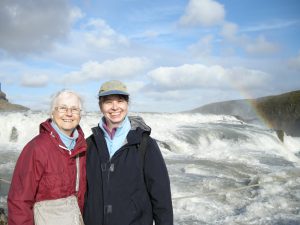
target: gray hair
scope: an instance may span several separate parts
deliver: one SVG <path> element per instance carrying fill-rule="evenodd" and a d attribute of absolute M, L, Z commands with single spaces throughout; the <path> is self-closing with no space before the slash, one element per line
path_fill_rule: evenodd
<path fill-rule="evenodd" d="M 79 105 L 80 109 L 82 109 L 83 103 L 83 101 L 80 95 L 77 93 L 71 90 L 65 89 L 63 89 L 59 91 L 52 96 L 52 98 L 50 106 L 50 117 L 52 113 L 55 109 L 57 102 L 58 98 L 62 95 L 65 94 L 69 94 L 73 95 L 77 97 L 79 101 Z"/>

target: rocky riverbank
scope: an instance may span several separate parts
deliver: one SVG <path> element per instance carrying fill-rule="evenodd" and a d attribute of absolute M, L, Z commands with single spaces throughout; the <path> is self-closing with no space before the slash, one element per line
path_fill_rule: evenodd
<path fill-rule="evenodd" d="M 15 104 L 10 103 L 6 97 L 6 94 L 4 92 L 0 91 L 0 111 L 19 111 L 28 110 L 30 109 L 26 107 L 21 105 Z"/>
<path fill-rule="evenodd" d="M 252 123 L 260 122 L 262 121 L 266 124 L 271 128 L 275 130 L 282 130 L 288 135 L 300 137 L 300 90 L 296 90 L 298 91 L 294 91 L 272 96 L 268 96 L 255 99 L 247 99 L 227 101 L 208 104 L 192 110 L 187 112 L 193 113 L 216 114 L 232 115 L 246 122 Z"/>

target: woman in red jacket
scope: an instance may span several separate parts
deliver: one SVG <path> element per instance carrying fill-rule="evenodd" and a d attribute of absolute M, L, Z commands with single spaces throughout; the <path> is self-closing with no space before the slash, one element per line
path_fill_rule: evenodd
<path fill-rule="evenodd" d="M 54 96 L 51 107 L 51 118 L 40 124 L 40 129 L 39 134 L 30 141 L 24 148 L 20 155 L 15 168 L 8 196 L 8 221 L 10 225 L 32 225 L 37 223 L 36 219 L 34 215 L 35 206 L 46 201 L 66 198 L 70 196 L 76 196 L 75 203 L 78 209 L 77 202 L 81 211 L 83 210 L 84 196 L 86 188 L 86 144 L 83 132 L 79 125 L 81 117 L 82 100 L 75 92 L 64 90 Z M 52 224 L 47 220 L 45 224 Z M 56 224 L 61 224 L 58 219 Z"/>

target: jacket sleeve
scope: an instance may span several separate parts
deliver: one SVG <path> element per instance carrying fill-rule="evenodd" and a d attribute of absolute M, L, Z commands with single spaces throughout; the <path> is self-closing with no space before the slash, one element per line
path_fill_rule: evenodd
<path fill-rule="evenodd" d="M 168 173 L 167 168 L 160 150 L 155 140 L 151 138 L 149 138 L 145 155 L 144 170 L 145 178 L 147 189 L 149 193 L 150 198 L 153 209 L 153 215 L 156 225 L 173 225 L 173 212 L 171 194 L 170 182 Z"/>
<path fill-rule="evenodd" d="M 35 202 L 35 195 L 37 191 L 39 181 L 43 172 L 43 164 L 39 158 L 37 154 L 37 145 L 32 141 L 25 146 L 18 159 L 15 167 L 11 185 L 9 190 L 8 197 L 8 221 L 9 225 L 34 225 L 33 212 L 33 206 Z"/>

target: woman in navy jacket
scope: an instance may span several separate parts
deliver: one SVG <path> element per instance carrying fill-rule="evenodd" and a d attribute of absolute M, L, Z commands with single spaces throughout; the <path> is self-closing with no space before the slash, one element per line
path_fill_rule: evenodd
<path fill-rule="evenodd" d="M 88 147 L 87 154 L 87 189 L 84 210 L 84 217 L 85 225 L 153 225 L 153 221 L 158 225 L 173 225 L 173 214 L 169 176 L 164 160 L 156 141 L 149 136 L 151 130 L 140 117 L 128 117 L 128 105 L 129 95 L 125 85 L 118 81 L 108 81 L 101 86 L 99 93 L 99 104 L 103 117 L 100 121 L 98 126 L 92 129 L 92 134 L 87 140 Z M 148 133 L 145 156 L 141 158 L 141 153 L 139 149 L 144 131 Z"/>

